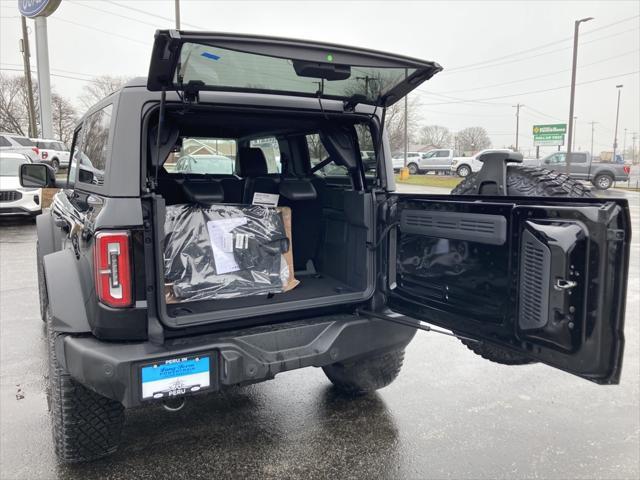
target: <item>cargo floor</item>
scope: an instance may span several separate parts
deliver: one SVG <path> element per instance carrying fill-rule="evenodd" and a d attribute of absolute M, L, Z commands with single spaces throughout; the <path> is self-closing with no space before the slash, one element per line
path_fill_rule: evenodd
<path fill-rule="evenodd" d="M 299 285 L 289 292 L 270 295 L 263 295 L 247 296 L 240 298 L 223 299 L 203 301 L 186 302 L 174 304 L 167 304 L 167 313 L 171 316 L 179 316 L 194 313 L 203 313 L 220 310 L 275 304 L 301 300 L 313 299 L 321 297 L 335 297 L 341 294 L 353 293 L 357 291 L 342 282 L 321 274 L 306 274 L 302 275 L 296 274 L 296 278 L 300 281 Z"/>

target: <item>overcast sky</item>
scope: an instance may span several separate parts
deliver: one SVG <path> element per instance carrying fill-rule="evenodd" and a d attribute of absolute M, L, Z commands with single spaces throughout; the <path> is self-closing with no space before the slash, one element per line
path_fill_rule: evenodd
<path fill-rule="evenodd" d="M 611 149 L 614 135 L 616 99 L 616 84 L 624 84 L 620 111 L 619 142 L 621 148 L 626 127 L 628 145 L 633 133 L 640 130 L 640 1 L 452 1 L 442 2 L 420 1 L 328 1 L 314 2 L 292 1 L 239 1 L 181 0 L 182 28 L 260 34 L 319 40 L 372 48 L 437 61 L 444 67 L 444 71 L 422 86 L 417 94 L 422 123 L 443 125 L 454 131 L 470 126 L 485 126 L 495 146 L 506 146 L 515 143 L 515 103 L 521 103 L 520 144 L 525 151 L 532 146 L 531 130 L 533 124 L 567 122 L 568 115 L 571 51 L 574 19 L 592 16 L 596 19 L 581 25 L 575 114 L 578 118 L 576 148 L 590 149 L 591 122 L 595 120 L 595 152 Z M 174 0 L 154 1 L 63 0 L 60 8 L 48 19 L 50 59 L 54 89 L 76 103 L 86 79 L 103 74 L 131 76 L 146 74 L 155 28 L 174 28 Z M 5 74 L 22 65 L 18 45 L 20 26 L 16 0 L 0 0 L 0 66 Z M 31 19 L 32 62 L 35 66 L 33 23 Z"/>

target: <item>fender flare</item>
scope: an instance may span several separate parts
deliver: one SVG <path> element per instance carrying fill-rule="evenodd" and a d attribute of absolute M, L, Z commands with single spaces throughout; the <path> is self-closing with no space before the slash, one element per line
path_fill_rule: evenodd
<path fill-rule="evenodd" d="M 72 333 L 82 333 L 91 332 L 84 300 L 81 278 L 77 268 L 77 261 L 72 251 L 67 248 L 44 256 L 43 265 L 53 329 L 57 332 Z"/>
<path fill-rule="evenodd" d="M 39 261 L 49 254 L 61 250 L 62 246 L 62 239 L 60 229 L 56 227 L 51 212 L 48 211 L 36 217 L 36 225 L 37 237 L 39 245 L 40 255 Z"/>

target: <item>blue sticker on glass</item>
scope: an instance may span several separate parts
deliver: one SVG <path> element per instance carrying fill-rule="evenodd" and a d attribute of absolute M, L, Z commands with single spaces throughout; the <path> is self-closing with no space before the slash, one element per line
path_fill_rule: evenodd
<path fill-rule="evenodd" d="M 215 60 L 219 60 L 220 58 L 220 56 L 214 54 L 209 52 L 204 52 L 200 54 L 202 56 L 209 59 Z"/>

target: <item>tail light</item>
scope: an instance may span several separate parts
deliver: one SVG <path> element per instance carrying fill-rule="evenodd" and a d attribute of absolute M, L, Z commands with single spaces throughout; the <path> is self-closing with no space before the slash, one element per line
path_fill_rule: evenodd
<path fill-rule="evenodd" d="M 34 146 L 33 148 L 32 146 L 32 151 L 37 155 L 39 155 L 40 151 L 39 152 L 39 148 Z"/>
<path fill-rule="evenodd" d="M 102 231 L 95 234 L 94 255 L 95 283 L 96 292 L 100 301 L 105 304 L 112 307 L 126 307 L 132 304 L 132 277 L 130 257 L 130 234 L 126 231 Z"/>
<path fill-rule="evenodd" d="M 630 166 L 626 165 L 623 168 L 624 172 L 627 174 L 631 173 L 630 172 Z"/>

